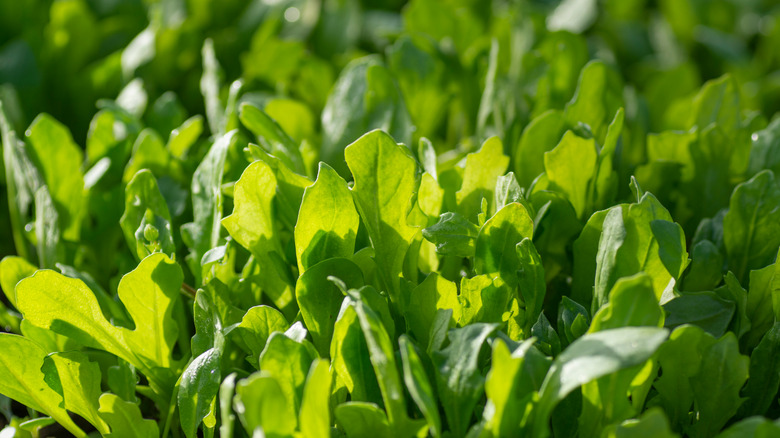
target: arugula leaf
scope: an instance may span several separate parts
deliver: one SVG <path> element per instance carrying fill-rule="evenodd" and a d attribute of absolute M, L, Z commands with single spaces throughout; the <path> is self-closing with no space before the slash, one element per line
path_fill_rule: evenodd
<path fill-rule="evenodd" d="M 372 369 L 372 364 L 369 358 L 369 350 L 355 309 L 345 298 L 345 303 L 334 326 L 333 336 L 330 348 L 330 353 L 333 368 L 337 375 L 343 382 L 353 401 L 377 403 L 382 402 L 379 386 L 375 373 L 368 371 Z M 339 419 L 339 407 L 336 411 L 336 418 Z"/>
<path fill-rule="evenodd" d="M 350 401 L 339 405 L 335 410 L 335 414 L 338 424 L 342 426 L 346 432 L 347 436 L 353 438 L 389 438 L 394 436 L 386 415 L 378 406 L 372 403 Z"/>
<path fill-rule="evenodd" d="M 330 165 L 343 176 L 348 175 L 342 159 L 342 153 L 346 154 L 345 145 L 355 142 L 365 133 L 374 130 L 383 130 L 403 144 L 412 145 L 413 126 L 402 95 L 389 71 L 377 56 L 368 56 L 354 60 L 346 66 L 334 85 L 322 112 L 323 140 L 321 151 L 321 159 Z M 350 169 L 357 182 L 355 171 L 350 164 Z M 351 160 L 347 155 L 347 165 Z"/>
<path fill-rule="evenodd" d="M 40 172 L 44 183 L 48 187 L 59 218 L 63 238 L 70 240 L 77 241 L 80 235 L 81 223 L 84 213 L 84 181 L 82 172 L 83 154 L 80 149 L 75 143 L 68 129 L 62 124 L 47 114 L 40 114 L 32 123 L 27 131 L 27 138 L 30 148 L 30 157 Z"/>
<path fill-rule="evenodd" d="M 404 381 L 407 389 L 428 423 L 429 431 L 433 437 L 438 437 L 441 433 L 441 422 L 437 406 L 436 395 L 427 375 L 421 359 L 415 349 L 414 345 L 407 336 L 403 335 L 399 338 L 400 353 L 403 367 Z"/>
<path fill-rule="evenodd" d="M 221 382 L 221 373 L 220 369 L 221 351 L 216 348 L 211 348 L 198 356 L 189 364 L 182 375 L 177 396 L 180 421 L 186 437 L 196 436 L 197 428 L 211 410 Z"/>
<path fill-rule="evenodd" d="M 135 403 L 122 400 L 121 398 L 111 393 L 105 393 L 100 396 L 99 403 L 100 404 L 99 413 L 101 417 L 110 427 L 112 432 L 105 436 L 112 438 L 130 438 L 140 436 L 158 436 L 160 432 L 157 423 L 153 420 L 143 419 L 140 409 Z"/>
<path fill-rule="evenodd" d="M 188 265 L 200 284 L 200 262 L 206 252 L 213 247 L 219 244 L 220 233 L 221 229 L 220 222 L 222 218 L 222 202 L 221 187 L 226 156 L 228 149 L 234 140 L 237 131 L 231 131 L 218 138 L 193 174 L 191 187 L 193 208 L 193 222 L 186 224 L 182 227 L 182 237 L 191 250 L 187 258 Z"/>
<path fill-rule="evenodd" d="M 748 376 L 749 358 L 739 354 L 736 338 L 733 333 L 728 333 L 713 343 L 702 354 L 701 365 L 696 375 L 691 378 L 691 385 L 694 395 L 694 400 L 698 413 L 698 420 L 689 430 L 690 436 L 710 436 L 722 428 L 735 413 L 744 400 L 739 397 L 739 392 Z"/>
<path fill-rule="evenodd" d="M 328 277 L 335 276 L 345 283 L 349 288 L 360 288 L 364 283 L 362 273 L 357 265 L 348 259 L 338 258 L 331 258 L 318 263 L 299 277 L 296 287 L 296 297 L 302 318 L 312 337 L 313 342 L 322 357 L 327 357 L 329 352 L 335 324 L 345 296 L 336 285 L 328 281 Z"/>
<path fill-rule="evenodd" d="M 292 170 L 299 173 L 304 173 L 304 165 L 303 158 L 297 144 L 294 141 L 271 117 L 263 111 L 255 106 L 244 102 L 239 109 L 239 116 L 241 123 L 245 126 L 257 136 L 268 144 L 268 152 L 281 160 Z"/>
<path fill-rule="evenodd" d="M 545 153 L 554 149 L 560 142 L 565 130 L 565 120 L 561 111 L 549 110 L 535 117 L 524 129 L 514 153 L 513 168 L 517 175 L 519 184 L 524 187 L 529 187 L 536 178 L 545 171 L 544 160 Z"/>
<path fill-rule="evenodd" d="M 326 438 L 330 437 L 330 428 L 331 424 L 330 413 L 329 400 L 331 385 L 331 376 L 329 370 L 329 364 L 327 360 L 315 359 L 312 364 L 309 370 L 304 388 L 303 396 L 299 413 L 299 422 L 301 433 L 305 436 L 315 438 Z"/>
<path fill-rule="evenodd" d="M 532 238 L 534 224 L 527 211 L 520 203 L 510 203 L 500 210 L 482 226 L 476 240 L 475 257 L 475 268 L 478 273 L 491 274 L 500 273 L 502 279 L 512 287 L 516 287 L 518 280 L 516 270 L 519 264 L 519 257 L 515 248 L 523 239 Z"/>
<path fill-rule="evenodd" d="M 450 345 L 443 349 L 433 352 L 432 357 L 436 372 L 436 383 L 448 423 L 455 436 L 465 436 L 468 428 L 476 405 L 484 390 L 485 379 L 480 373 L 478 367 L 478 360 L 481 349 L 488 338 L 497 328 L 497 324 L 474 323 L 462 328 L 450 330 L 449 335 Z"/>
<path fill-rule="evenodd" d="M 527 423 L 528 418 L 525 414 L 519 417 L 511 414 L 517 412 L 523 412 L 532 401 L 534 392 L 538 390 L 549 365 L 542 358 L 541 363 L 537 352 L 533 350 L 533 340 L 526 340 L 512 352 L 503 340 L 498 339 L 494 342 L 490 370 L 486 378 L 485 389 L 488 402 L 483 414 L 486 421 L 485 427 L 495 436 L 504 436 L 518 430 L 523 430 Z"/>
<path fill-rule="evenodd" d="M 278 310 L 268 306 L 262 305 L 250 308 L 245 314 L 240 324 L 235 328 L 235 332 L 239 335 L 248 348 L 251 354 L 249 363 L 256 364 L 260 354 L 265 347 L 268 340 L 273 333 L 286 331 L 289 327 L 288 322 Z"/>
<path fill-rule="evenodd" d="M 378 381 L 387 414 L 388 423 L 392 431 L 400 435 L 406 435 L 416 432 L 415 428 L 420 429 L 407 417 L 405 401 L 403 397 L 403 387 L 396 363 L 393 346 L 390 337 L 384 327 L 379 316 L 361 299 L 354 302 L 354 306 L 368 347 L 369 357 Z"/>
<path fill-rule="evenodd" d="M 285 310 L 294 305 L 291 281 L 287 266 L 282 264 L 281 256 L 283 252 L 275 230 L 275 219 L 272 215 L 272 201 L 276 194 L 277 180 L 270 166 L 263 161 L 256 161 L 245 169 L 234 190 L 234 208 L 232 214 L 222 220 L 223 225 L 234 239 L 253 254 L 262 270 L 262 275 L 257 276 L 261 286 L 280 309 Z"/>
<path fill-rule="evenodd" d="M 544 302 L 546 291 L 546 286 L 544 268 L 542 261 L 531 240 L 529 237 L 525 237 L 516 246 L 516 250 L 519 268 L 517 272 L 518 282 L 518 291 L 522 299 L 525 306 L 525 313 L 524 317 L 526 322 L 523 331 L 527 336 L 531 331 L 531 327 L 541 314 Z"/>
<path fill-rule="evenodd" d="M 345 159 L 356 182 L 352 190 L 355 204 L 371 239 L 380 276 L 393 302 L 398 303 L 401 298 L 398 274 L 401 270 L 404 258 L 417 229 L 408 225 L 406 219 L 417 184 L 415 180 L 416 165 L 413 159 L 388 135 L 381 131 L 373 131 L 361 137 L 345 149 Z"/>
<path fill-rule="evenodd" d="M 547 429 L 547 422 L 555 405 L 576 388 L 595 379 L 644 362 L 654 353 L 667 337 L 667 331 L 661 328 L 639 327 L 624 327 L 585 335 L 571 345 L 555 359 L 539 391 L 539 399 L 533 422 L 533 436 L 545 436 L 549 433 Z"/>
<path fill-rule="evenodd" d="M 455 212 L 446 212 L 441 215 L 437 223 L 422 230 L 422 234 L 427 240 L 436 245 L 436 252 L 443 255 L 449 255 L 461 257 L 473 257 L 475 252 L 475 245 L 477 236 L 479 232 L 479 228 L 460 214 Z"/>
<path fill-rule="evenodd" d="M 728 212 L 724 218 L 724 242 L 729 260 L 729 267 L 740 281 L 746 281 L 750 270 L 764 267 L 771 263 L 780 245 L 780 206 L 780 190 L 771 171 L 763 171 L 735 189 L 731 198 Z"/>
<path fill-rule="evenodd" d="M 460 319 L 461 307 L 458 297 L 456 284 L 442 277 L 436 273 L 431 273 L 427 278 L 411 291 L 407 308 L 404 315 L 410 333 L 424 346 L 430 345 L 429 336 L 437 311 L 445 309 L 452 309 L 452 316 L 456 321 Z"/>
<path fill-rule="evenodd" d="M 170 383 L 170 373 L 175 364 L 171 356 L 172 349 L 177 337 L 177 329 L 171 315 L 182 283 L 182 270 L 164 254 L 154 254 L 142 260 L 138 267 L 123 278 L 118 287 L 118 294 L 128 311 L 135 325 L 135 330 L 113 326 L 105 319 L 94 295 L 81 280 L 71 279 L 49 270 L 40 271 L 17 285 L 17 304 L 25 319 L 35 326 L 49 330 L 72 339 L 82 345 L 107 351 L 133 364 L 163 389 Z"/>
<path fill-rule="evenodd" d="M 79 437 L 87 436 L 70 418 L 65 410 L 61 405 L 63 398 L 62 394 L 51 388 L 45 381 L 45 375 L 41 370 L 47 353 L 34 342 L 17 335 L 2 333 L 0 337 L 0 343 L 2 347 L 0 357 L 0 369 L 2 373 L 0 380 L 0 393 L 33 408 L 50 416 L 64 427 L 71 433 Z"/>
<path fill-rule="evenodd" d="M 175 246 L 172 234 L 170 213 L 166 202 L 159 190 L 157 182 L 152 173 L 147 170 L 141 170 L 134 176 L 125 188 L 125 209 L 120 222 L 128 245 L 139 260 L 158 249 L 171 257 L 175 254 Z M 151 237 L 155 237 L 153 229 L 157 231 L 156 239 L 147 239 L 147 233 Z"/>
<path fill-rule="evenodd" d="M 45 357 L 41 370 L 45 375 L 44 379 L 48 385 L 63 397 L 63 405 L 66 409 L 79 415 L 88 421 L 99 431 L 103 434 L 109 433 L 108 425 L 100 417 L 98 404 L 100 395 L 100 386 L 101 374 L 99 365 L 94 362 L 90 362 L 88 357 L 79 351 L 71 351 L 62 353 L 55 353 Z"/>
<path fill-rule="evenodd" d="M 623 85 L 617 72 L 602 61 L 596 60 L 590 62 L 584 66 L 580 74 L 574 96 L 566 106 L 564 116 L 570 126 L 575 126 L 579 123 L 585 124 L 593 134 L 595 139 L 603 145 L 612 116 L 624 104 L 622 95 Z"/>
<path fill-rule="evenodd" d="M 257 431 L 270 435 L 276 434 L 280 436 L 290 436 L 295 430 L 297 421 L 292 401 L 288 399 L 278 379 L 262 372 L 256 372 L 247 378 L 239 381 L 236 385 L 236 394 L 234 398 L 234 409 L 248 434 L 253 434 Z"/>
<path fill-rule="evenodd" d="M 598 158 L 595 141 L 592 139 L 588 140 L 578 137 L 571 131 L 567 131 L 556 147 L 550 151 L 544 154 L 544 168 L 552 190 L 558 190 L 566 194 L 573 206 L 579 217 L 586 215 L 586 208 L 594 202 L 590 195 L 590 188 L 596 173 Z"/>
<path fill-rule="evenodd" d="M 456 194 L 456 200 L 458 207 L 458 211 L 471 221 L 475 223 L 483 198 L 489 202 L 489 211 L 495 211 L 494 199 L 494 192 L 498 178 L 505 172 L 509 163 L 509 158 L 503 154 L 503 145 L 500 139 L 496 137 L 491 137 L 484 142 L 478 151 L 467 155 L 464 169 L 462 185 Z"/>
<path fill-rule="evenodd" d="M 320 163 L 317 180 L 304 191 L 295 229 L 296 254 L 299 272 L 303 274 L 307 269 L 319 262 L 332 257 L 347 257 L 353 254 L 360 219 L 354 205 L 351 194 L 345 181 L 327 164 Z"/>
<path fill-rule="evenodd" d="M 760 342 L 751 353 L 749 367 L 749 378 L 746 385 L 741 392 L 746 398 L 745 403 L 739 407 L 740 417 L 747 417 L 751 415 L 764 415 L 775 397 L 780 387 L 780 373 L 777 366 L 780 362 L 780 323 L 775 322 L 768 332 L 764 335 Z"/>

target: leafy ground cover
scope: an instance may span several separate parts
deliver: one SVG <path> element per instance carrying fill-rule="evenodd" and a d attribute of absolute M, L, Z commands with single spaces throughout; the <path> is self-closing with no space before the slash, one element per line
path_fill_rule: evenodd
<path fill-rule="evenodd" d="M 0 235 L 0 437 L 64 436 L 161 437 L 582 437 L 780 437 L 780 181 L 780 9 L 774 1 L 597 0 L 255 0 L 0 0 L 0 129 L 2 136 Z"/>

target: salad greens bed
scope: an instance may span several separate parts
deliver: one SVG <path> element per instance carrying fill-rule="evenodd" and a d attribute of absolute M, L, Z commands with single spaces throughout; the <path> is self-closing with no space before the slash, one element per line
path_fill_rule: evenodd
<path fill-rule="evenodd" d="M 2 137 L 0 236 L 0 436 L 221 437 L 713 437 L 780 437 L 780 180 L 780 6 L 772 0 L 409 0 L 0 0 L 0 126 Z"/>

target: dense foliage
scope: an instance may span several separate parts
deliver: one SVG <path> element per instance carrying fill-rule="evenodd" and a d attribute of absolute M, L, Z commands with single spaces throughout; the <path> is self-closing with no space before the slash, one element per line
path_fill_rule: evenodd
<path fill-rule="evenodd" d="M 780 6 L 773 0 L 198 0 L 0 0 L 0 127 L 2 135 L 0 255 L 0 436 L 223 437 L 635 437 L 780 437 L 780 180 Z"/>

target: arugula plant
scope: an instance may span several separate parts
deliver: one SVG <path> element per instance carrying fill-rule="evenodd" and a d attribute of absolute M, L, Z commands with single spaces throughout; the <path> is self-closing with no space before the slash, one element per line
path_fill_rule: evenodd
<path fill-rule="evenodd" d="M 422 0 L 127 2 L 129 1 L 0 2 L 0 130 L 3 163 L 0 183 L 0 436 L 155 437 L 570 437 L 689 437 L 776 436 L 780 430 L 780 181 L 780 102 L 777 9 L 761 2 L 521 1 Z"/>

